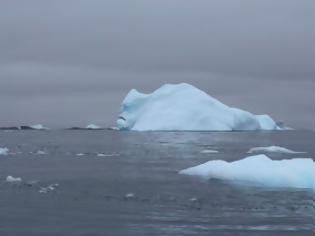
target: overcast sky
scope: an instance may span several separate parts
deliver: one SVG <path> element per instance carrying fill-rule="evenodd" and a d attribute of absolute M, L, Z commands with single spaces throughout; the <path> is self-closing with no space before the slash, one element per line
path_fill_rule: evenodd
<path fill-rule="evenodd" d="M 308 0 L 124 0 L 27 0 L 0 0 L 0 126 L 40 123 L 52 127 L 66 127 L 94 123 L 106 126 L 115 124 L 120 104 L 126 94 L 132 87 L 149 93 L 165 83 L 187 82 L 196 86 L 229 105 L 245 109 L 257 114 L 268 113 L 277 120 L 281 120 L 296 128 L 315 128 L 315 0 Z"/>

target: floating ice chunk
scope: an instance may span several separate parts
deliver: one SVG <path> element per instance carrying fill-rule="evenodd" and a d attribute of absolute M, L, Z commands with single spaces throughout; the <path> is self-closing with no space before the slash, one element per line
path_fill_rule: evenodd
<path fill-rule="evenodd" d="M 209 150 L 208 149 L 200 151 L 200 153 L 205 154 L 218 153 L 218 151 L 216 150 Z"/>
<path fill-rule="evenodd" d="M 21 182 L 23 180 L 19 177 L 7 176 L 6 178 L 6 182 L 13 183 Z"/>
<path fill-rule="evenodd" d="M 106 157 L 106 155 L 102 153 L 98 153 L 97 156 L 98 157 Z"/>
<path fill-rule="evenodd" d="M 50 128 L 45 127 L 41 124 L 34 124 L 36 125 L 31 125 L 30 128 L 38 130 L 47 130 Z"/>
<path fill-rule="evenodd" d="M 48 153 L 44 151 L 40 150 L 39 150 L 35 153 L 38 155 L 47 155 Z"/>
<path fill-rule="evenodd" d="M 198 198 L 194 197 L 193 197 L 189 199 L 189 201 L 194 202 L 198 201 Z"/>
<path fill-rule="evenodd" d="M 118 156 L 120 155 L 116 153 L 106 154 L 102 153 L 98 153 L 97 156 L 98 157 L 107 157 Z"/>
<path fill-rule="evenodd" d="M 133 193 L 127 193 L 124 198 L 128 200 L 131 199 L 133 199 L 137 196 Z"/>
<path fill-rule="evenodd" d="M 101 129 L 103 128 L 99 126 L 94 124 L 90 124 L 86 126 L 86 129 Z"/>
<path fill-rule="evenodd" d="M 44 194 L 55 190 L 59 185 L 60 184 L 56 183 L 54 184 L 49 185 L 46 187 L 41 187 L 39 191 L 39 193 L 44 193 Z"/>
<path fill-rule="evenodd" d="M 315 190 L 315 162 L 311 159 L 304 159 L 300 158 L 284 160 L 272 160 L 268 157 L 264 155 L 257 155 L 245 158 L 241 160 L 229 163 L 221 160 L 210 161 L 203 164 L 180 171 L 179 173 L 194 176 L 199 176 L 208 179 L 218 179 L 240 183 L 259 186 L 272 187 L 306 188 Z"/>
<path fill-rule="evenodd" d="M 121 112 L 117 121 L 117 125 L 120 130 L 134 130 L 138 131 L 159 130 L 198 130 L 221 131 L 248 130 L 280 130 L 281 128 L 274 122 L 272 118 L 267 115 L 254 115 L 246 111 L 239 109 L 230 107 L 224 104 L 200 90 L 191 85 L 184 83 L 179 84 L 166 84 L 150 94 L 144 94 L 132 89 L 125 98 L 121 106 Z"/>
<path fill-rule="evenodd" d="M 0 155 L 8 155 L 9 149 L 7 148 L 0 148 Z"/>
<path fill-rule="evenodd" d="M 252 148 L 247 152 L 250 153 L 275 153 L 292 154 L 298 154 L 307 153 L 305 152 L 297 152 L 283 147 L 277 146 L 269 146 L 267 147 L 258 147 Z"/>
<path fill-rule="evenodd" d="M 76 156 L 85 156 L 85 154 L 83 153 L 77 153 Z"/>

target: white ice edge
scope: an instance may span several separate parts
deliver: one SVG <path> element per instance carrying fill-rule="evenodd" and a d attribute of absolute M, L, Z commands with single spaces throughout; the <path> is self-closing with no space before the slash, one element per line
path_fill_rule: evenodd
<path fill-rule="evenodd" d="M 205 150 L 200 151 L 200 153 L 205 154 L 209 154 L 220 153 L 216 150 L 205 149 Z"/>
<path fill-rule="evenodd" d="M 19 177 L 7 176 L 6 178 L 6 182 L 13 183 L 21 182 L 23 180 Z"/>
<path fill-rule="evenodd" d="M 295 151 L 282 147 L 278 146 L 268 146 L 266 147 L 256 147 L 252 148 L 247 152 L 250 153 L 274 153 L 291 154 L 304 154 L 307 152 Z"/>

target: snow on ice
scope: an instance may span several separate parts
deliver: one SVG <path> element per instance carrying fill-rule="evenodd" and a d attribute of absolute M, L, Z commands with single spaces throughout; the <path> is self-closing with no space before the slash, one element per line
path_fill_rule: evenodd
<path fill-rule="evenodd" d="M 245 184 L 275 188 L 285 187 L 292 188 L 306 188 L 315 190 L 315 162 L 311 159 L 307 159 L 299 158 L 283 160 L 273 160 L 265 155 L 258 155 L 254 156 L 251 156 L 238 161 L 230 162 L 219 160 L 210 161 L 203 164 L 180 171 L 179 173 L 187 175 L 198 176 L 208 179 L 217 179 L 234 182 L 234 183 Z"/>
<path fill-rule="evenodd" d="M 224 104 L 200 90 L 191 85 L 184 83 L 180 84 L 168 84 L 164 85 L 152 93 L 148 94 L 141 93 L 134 89 L 130 91 L 123 101 L 121 107 L 121 112 L 117 121 L 117 125 L 120 130 L 134 130 L 138 131 L 161 130 L 184 130 L 217 131 L 264 130 L 282 130 L 271 117 L 267 115 L 255 115 L 241 109 L 230 107 Z"/>

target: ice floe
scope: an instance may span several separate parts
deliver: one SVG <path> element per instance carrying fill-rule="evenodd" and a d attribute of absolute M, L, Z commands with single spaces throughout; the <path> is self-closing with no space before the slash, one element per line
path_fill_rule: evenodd
<path fill-rule="evenodd" d="M 108 154 L 102 153 L 97 153 L 97 155 L 95 156 L 100 157 L 106 157 L 119 156 L 119 154 L 117 153 L 112 153 Z"/>
<path fill-rule="evenodd" d="M 127 200 L 133 199 L 137 196 L 133 193 L 128 193 L 126 194 L 125 194 L 124 198 Z"/>
<path fill-rule="evenodd" d="M 247 152 L 250 153 L 274 153 L 291 154 L 298 154 L 307 153 L 305 152 L 299 152 L 288 149 L 283 147 L 277 146 L 270 146 L 266 147 L 256 147 L 252 148 Z"/>
<path fill-rule="evenodd" d="M 8 155 L 9 149 L 7 148 L 0 148 L 0 155 Z"/>
<path fill-rule="evenodd" d="M 99 154 L 98 152 L 97 157 L 106 157 L 106 154 L 100 153 Z"/>
<path fill-rule="evenodd" d="M 218 153 L 218 151 L 216 150 L 205 149 L 205 150 L 200 151 L 200 153 L 205 154 L 211 154 Z"/>
<path fill-rule="evenodd" d="M 77 153 L 76 156 L 85 156 L 85 153 Z"/>
<path fill-rule="evenodd" d="M 17 183 L 22 181 L 23 180 L 19 177 L 7 176 L 6 178 L 6 182 L 13 183 Z"/>
<path fill-rule="evenodd" d="M 49 192 L 53 191 L 60 185 L 57 183 L 53 184 L 51 184 L 46 187 L 42 187 L 40 188 L 39 193 L 41 193 L 45 194 Z"/>
<path fill-rule="evenodd" d="M 29 126 L 31 129 L 40 130 L 46 130 L 50 129 L 46 127 L 41 124 L 37 124 Z"/>
<path fill-rule="evenodd" d="M 34 154 L 41 155 L 47 155 L 48 153 L 44 151 L 40 150 L 39 150 Z"/>
<path fill-rule="evenodd" d="M 179 84 L 168 84 L 164 85 L 152 93 L 148 94 L 141 93 L 134 89 L 130 91 L 123 101 L 121 107 L 121 112 L 117 121 L 117 125 L 120 130 L 134 130 L 138 131 L 159 130 L 191 130 L 226 131 L 249 130 L 282 130 L 271 117 L 267 115 L 255 115 L 243 110 L 227 106 L 204 92 L 191 85 L 184 83 Z"/>
<path fill-rule="evenodd" d="M 208 179 L 218 179 L 235 183 L 274 188 L 305 188 L 315 190 L 315 162 L 311 159 L 307 159 L 299 158 L 283 160 L 272 160 L 267 156 L 262 154 L 262 155 L 251 156 L 238 161 L 230 162 L 231 163 L 221 160 L 216 160 L 207 162 L 203 164 L 180 171 L 179 173 L 187 175 L 198 176 Z"/>

